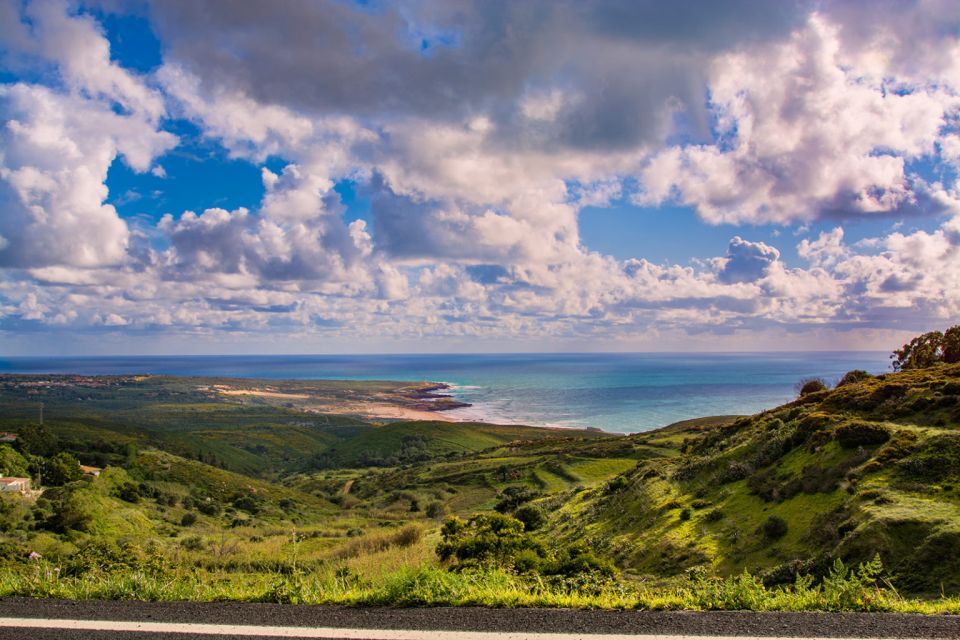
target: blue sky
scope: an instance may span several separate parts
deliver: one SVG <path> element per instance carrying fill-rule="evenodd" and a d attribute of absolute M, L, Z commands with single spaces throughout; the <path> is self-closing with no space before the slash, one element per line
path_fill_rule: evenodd
<path fill-rule="evenodd" d="M 0 8 L 0 306 L 0 348 L 7 353 L 171 353 L 606 350 L 885 349 L 919 331 L 960 322 L 960 134 L 960 15 L 950 3 L 772 3 L 734 0 L 677 10 L 656 2 L 386 3 L 204 3 L 6 2 Z"/>

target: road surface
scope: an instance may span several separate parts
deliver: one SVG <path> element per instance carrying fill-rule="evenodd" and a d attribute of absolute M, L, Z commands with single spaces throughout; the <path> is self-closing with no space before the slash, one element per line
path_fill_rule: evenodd
<path fill-rule="evenodd" d="M 960 617 L 887 614 L 756 613 L 744 612 L 663 612 L 532 609 L 434 608 L 413 609 L 300 606 L 245 603 L 178 603 L 88 602 L 0 598 L 0 639 L 62 640 L 147 638 L 151 640 L 193 638 L 323 638 L 327 640 L 621 640 L 679 639 L 691 636 L 698 640 L 710 638 L 838 638 L 960 638 Z"/>

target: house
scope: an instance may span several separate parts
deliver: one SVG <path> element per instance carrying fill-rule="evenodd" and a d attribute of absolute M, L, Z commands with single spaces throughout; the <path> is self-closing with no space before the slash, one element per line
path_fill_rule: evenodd
<path fill-rule="evenodd" d="M 103 469 L 96 467 L 80 465 L 80 469 L 83 474 L 98 477 Z"/>
<path fill-rule="evenodd" d="M 30 485 L 31 481 L 29 478 L 15 477 L 0 477 L 0 493 L 18 493 L 23 495 L 30 491 Z"/>
<path fill-rule="evenodd" d="M 17 434 L 8 432 L 0 432 L 0 443 L 11 443 L 16 441 L 18 437 Z"/>

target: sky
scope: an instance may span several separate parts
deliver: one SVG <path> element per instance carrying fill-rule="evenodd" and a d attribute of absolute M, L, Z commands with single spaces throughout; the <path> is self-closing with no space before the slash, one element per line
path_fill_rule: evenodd
<path fill-rule="evenodd" d="M 122 1 L 0 0 L 0 355 L 592 351 L 890 350 L 919 332 L 960 324 L 960 0 L 783 1 L 373 0 Z"/>

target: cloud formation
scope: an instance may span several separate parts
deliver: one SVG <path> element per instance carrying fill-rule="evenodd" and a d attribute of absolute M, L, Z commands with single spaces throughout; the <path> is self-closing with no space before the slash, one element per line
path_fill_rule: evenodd
<path fill-rule="evenodd" d="M 471 1 L 357 5 L 337 2 L 234 3 L 170 1 L 150 4 L 147 17 L 162 43 L 162 65 L 145 75 L 128 70 L 114 56 L 98 16 L 125 8 L 0 1 L 0 61 L 14 80 L 0 85 L 0 328 L 14 333 L 44 328 L 203 335 L 268 335 L 421 340 L 427 338 L 608 341 L 657 346 L 658 336 L 840 331 L 855 327 L 891 332 L 924 328 L 960 317 L 960 195 L 960 54 L 955 3 L 755 2 L 704 3 L 697 12 L 654 1 L 492 3 Z M 108 171 L 119 162 L 135 173 L 168 176 L 161 159 L 180 144 L 175 123 L 185 121 L 231 156 L 260 168 L 264 196 L 245 207 L 172 211 L 157 221 L 131 223 L 109 203 Z M 625 201 L 644 206 L 689 205 L 705 224 L 739 224 L 724 254 L 660 265 L 640 255 L 617 259 L 583 244 L 581 210 Z M 886 231 L 851 245 L 844 237 L 847 220 L 925 221 L 925 231 Z M 757 238 L 754 225 L 826 225 L 827 230 L 795 240 Z M 368 216 L 351 219 L 337 186 L 348 180 L 371 201 Z"/>

